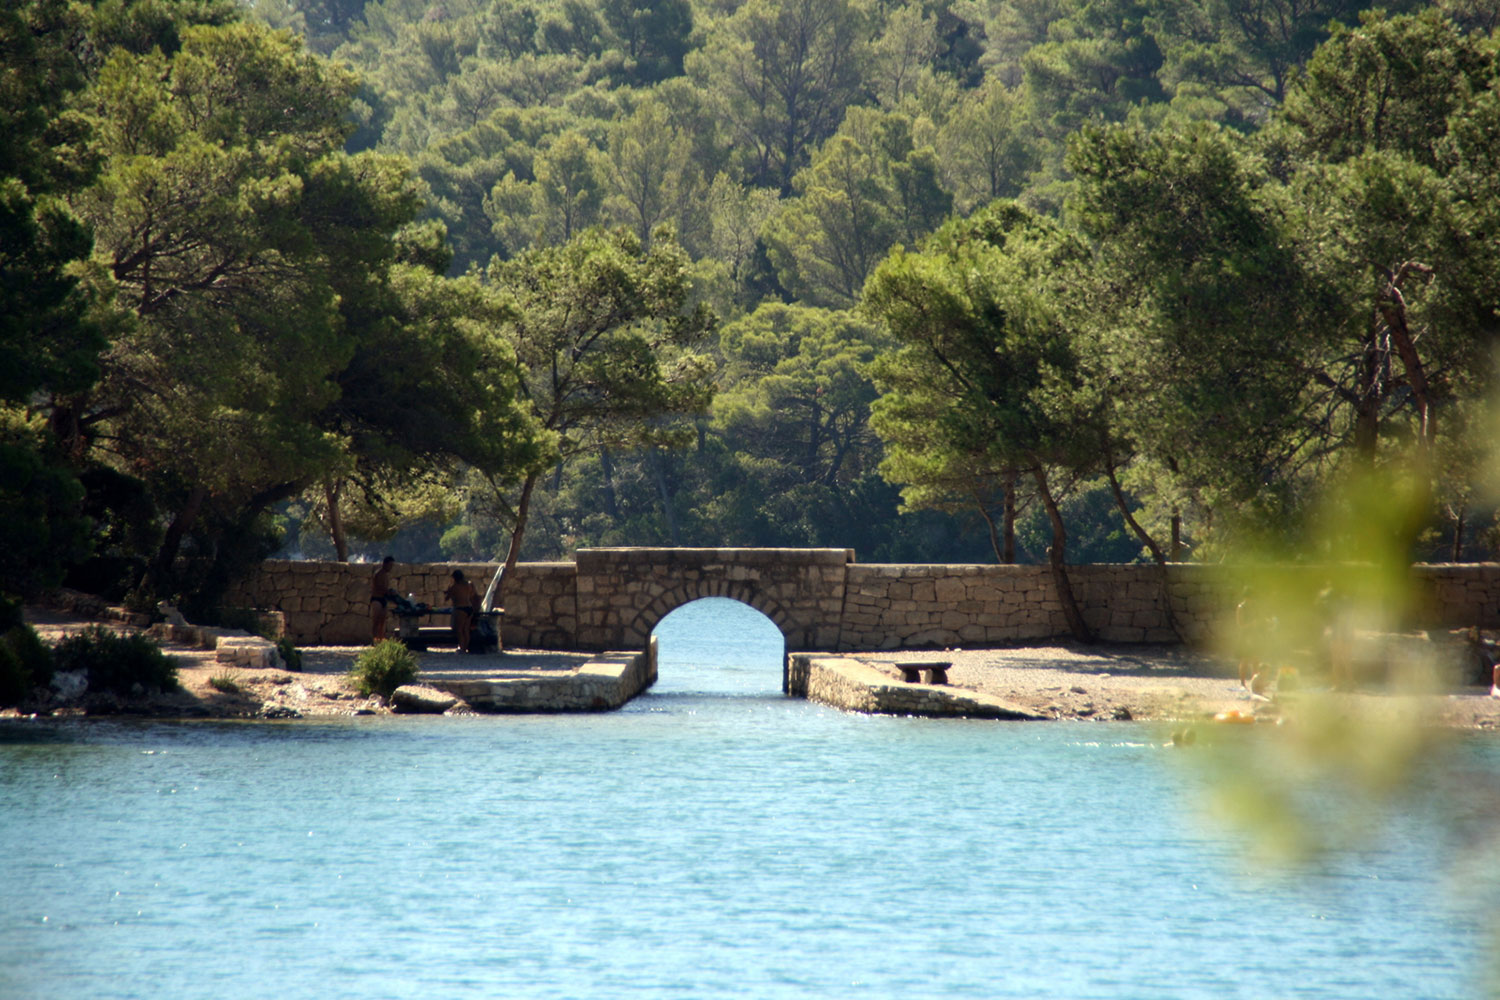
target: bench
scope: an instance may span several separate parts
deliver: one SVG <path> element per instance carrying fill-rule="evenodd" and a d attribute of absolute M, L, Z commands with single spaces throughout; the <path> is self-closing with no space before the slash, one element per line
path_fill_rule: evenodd
<path fill-rule="evenodd" d="M 398 637 L 409 650 L 424 652 L 432 645 L 455 645 L 456 633 L 452 626 L 422 626 L 421 619 L 436 615 L 453 615 L 452 607 L 434 608 L 422 604 L 394 612 L 398 619 Z M 499 649 L 499 630 L 504 611 L 502 607 L 479 613 L 473 619 L 470 649 L 475 652 L 487 652 Z"/>
<path fill-rule="evenodd" d="M 951 661 L 898 661 L 894 665 L 903 672 L 903 681 L 910 683 L 921 683 L 921 673 L 924 669 L 929 672 L 929 683 L 936 685 L 944 685 L 948 684 L 947 671 L 951 666 Z"/>

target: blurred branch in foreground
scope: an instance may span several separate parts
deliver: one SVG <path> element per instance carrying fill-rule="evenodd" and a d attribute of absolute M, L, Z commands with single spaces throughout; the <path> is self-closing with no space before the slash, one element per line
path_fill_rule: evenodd
<path fill-rule="evenodd" d="M 1500 774 L 1473 767 L 1474 754 L 1456 753 L 1460 733 L 1439 718 L 1452 692 L 1489 680 L 1493 657 L 1478 625 L 1467 633 L 1423 630 L 1435 620 L 1412 581 L 1411 552 L 1432 508 L 1431 478 L 1419 464 L 1363 468 L 1326 493 L 1303 529 L 1278 542 L 1248 541 L 1234 560 L 1232 608 L 1219 632 L 1221 652 L 1237 662 L 1255 712 L 1224 714 L 1220 721 L 1274 721 L 1276 726 L 1213 726 L 1194 759 L 1210 771 L 1210 813 L 1249 836 L 1253 854 L 1273 862 L 1315 861 L 1328 853 L 1374 846 L 1391 822 L 1419 817 L 1441 835 L 1475 848 L 1494 848 L 1495 819 L 1500 816 Z"/>

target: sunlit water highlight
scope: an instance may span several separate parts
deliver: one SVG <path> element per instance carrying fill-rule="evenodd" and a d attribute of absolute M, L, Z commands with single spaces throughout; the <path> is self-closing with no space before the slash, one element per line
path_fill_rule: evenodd
<path fill-rule="evenodd" d="M 755 612 L 722 599 L 688 606 L 661 623 L 661 683 L 621 712 L 589 716 L 365 719 L 323 723 L 6 722 L 0 729 L 0 998 L 107 998 L 413 998 L 1172 997 L 1440 998 L 1476 995 L 1483 939 L 1445 893 L 1434 852 L 1411 839 L 1312 875 L 1252 878 L 1231 838 L 1192 821 L 1192 782 L 1155 730 L 1137 724 L 1016 724 L 859 717 L 780 697 L 780 636 Z M 1495 769 L 1493 746 L 1474 741 L 1476 762 Z"/>

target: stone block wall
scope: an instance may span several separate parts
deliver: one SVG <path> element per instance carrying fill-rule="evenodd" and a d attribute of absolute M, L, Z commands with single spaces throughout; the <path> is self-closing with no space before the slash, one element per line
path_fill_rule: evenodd
<path fill-rule="evenodd" d="M 363 645 L 370 641 L 370 580 L 377 567 L 367 563 L 334 563 L 268 560 L 252 575 L 237 583 L 226 595 L 226 604 L 283 612 L 287 634 L 299 645 Z M 506 610 L 501 637 L 503 645 L 539 649 L 571 647 L 576 620 L 576 592 L 574 563 L 521 563 L 505 582 L 503 598 Z M 452 563 L 396 564 L 391 578 L 396 592 L 433 607 L 448 606 L 443 594 L 452 583 L 451 572 L 460 568 L 482 595 L 499 564 Z M 448 623 L 443 617 L 432 621 L 434 625 Z"/>
<path fill-rule="evenodd" d="M 1421 617 L 1453 628 L 1477 625 L 1486 628 L 1500 628 L 1500 563 L 1476 564 L 1429 564 L 1414 566 L 1412 572 L 1420 592 L 1426 599 L 1418 612 Z"/>
<path fill-rule="evenodd" d="M 1047 566 L 857 564 L 848 550 L 734 549 L 616 549 L 580 551 L 577 562 L 522 563 L 504 580 L 502 640 L 507 647 L 543 649 L 639 649 L 661 618 L 679 605 L 704 596 L 727 596 L 762 610 L 781 630 L 790 650 L 854 651 L 979 646 L 1066 638 L 1069 634 Z M 1086 620 L 1102 640 L 1123 643 L 1194 641 L 1210 636 L 1232 610 L 1235 584 L 1223 567 L 1179 563 L 1168 568 L 1165 588 L 1158 568 L 1148 565 L 1070 566 L 1070 580 Z M 369 565 L 272 560 L 226 595 L 228 605 L 282 612 L 288 635 L 299 644 L 353 645 L 369 642 Z M 1415 627 L 1500 627 L 1500 564 L 1414 565 L 1413 582 L 1422 599 Z M 497 565 L 436 563 L 395 566 L 397 591 L 440 607 L 454 568 L 462 568 L 481 592 L 488 585 Z"/>
<path fill-rule="evenodd" d="M 578 626 L 576 566 L 571 562 L 547 562 L 543 563 L 521 563 L 505 578 L 502 593 L 505 613 L 500 634 L 505 647 L 540 649 L 573 649 Z M 487 584 L 496 567 L 491 566 L 484 578 Z"/>
<path fill-rule="evenodd" d="M 1070 634 L 1049 568 L 1036 565 L 849 565 L 840 650 L 878 650 L 973 646 L 1041 640 Z M 1086 621 L 1105 642 L 1175 642 L 1180 638 L 1167 614 L 1160 571 L 1152 565 L 1070 566 L 1070 581 Z M 1181 565 L 1170 567 L 1166 592 L 1183 639 L 1206 635 L 1222 606 L 1220 574 L 1211 567 Z"/>

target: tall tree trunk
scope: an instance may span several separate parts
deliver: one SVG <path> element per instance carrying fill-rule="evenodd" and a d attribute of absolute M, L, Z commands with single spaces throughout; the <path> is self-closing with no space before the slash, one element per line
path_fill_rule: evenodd
<path fill-rule="evenodd" d="M 1173 606 L 1166 559 L 1160 547 L 1138 522 L 1130 511 L 1123 490 L 1118 481 L 1112 457 L 1106 454 L 1106 469 L 1108 481 L 1118 509 L 1129 528 L 1150 552 L 1158 572 L 1159 598 L 1167 623 L 1180 642 L 1182 634 Z"/>
<path fill-rule="evenodd" d="M 1067 535 L 1066 528 L 1057 505 L 1049 487 L 1044 468 L 1037 466 L 1031 470 L 1052 528 L 1052 542 L 1048 551 L 1050 569 L 1066 622 L 1075 638 L 1084 643 L 1095 642 L 1095 635 L 1087 624 L 1078 606 L 1071 585 L 1066 566 L 1066 549 Z"/>
<path fill-rule="evenodd" d="M 1182 546 L 1181 532 L 1182 528 L 1182 517 L 1179 509 L 1174 508 L 1171 519 L 1170 562 L 1181 562 Z"/>
<path fill-rule="evenodd" d="M 1357 458 L 1366 465 L 1374 464 L 1377 449 L 1380 409 L 1385 397 L 1389 362 L 1381 345 L 1378 327 L 1373 322 L 1365 344 L 1359 372 L 1359 384 L 1356 389 L 1353 440 L 1353 449 Z"/>
<path fill-rule="evenodd" d="M 1387 286 L 1380 297 L 1378 309 L 1388 329 L 1392 348 L 1401 360 L 1418 418 L 1419 426 L 1418 442 L 1423 455 L 1429 453 L 1435 437 L 1435 423 L 1431 412 L 1429 384 L 1407 320 L 1408 312 L 1401 285 L 1406 276 L 1412 273 L 1431 274 L 1431 268 L 1416 262 L 1405 262 L 1389 274 Z"/>
<path fill-rule="evenodd" d="M 1108 461 L 1106 469 L 1107 478 L 1118 510 L 1127 526 L 1149 551 L 1154 562 L 1160 565 L 1166 565 L 1166 557 L 1161 548 L 1139 523 L 1128 508 L 1128 503 L 1116 475 L 1113 461 Z"/>
<path fill-rule="evenodd" d="M 1460 503 L 1454 515 L 1454 532 L 1451 550 L 1451 562 L 1458 563 L 1462 561 L 1463 540 L 1466 523 L 1466 504 Z"/>
<path fill-rule="evenodd" d="M 1016 558 L 1015 526 L 1017 511 L 1016 497 L 1019 475 L 1012 471 L 1006 474 L 1004 506 L 1003 510 L 1002 551 L 1001 560 L 1003 564 L 1014 565 Z"/>
<path fill-rule="evenodd" d="M 342 480 L 331 479 L 324 482 L 325 500 L 327 505 L 330 533 L 336 552 L 336 559 L 340 562 L 348 563 L 348 545 L 340 510 L 339 497 L 342 486 Z"/>
<path fill-rule="evenodd" d="M 201 484 L 194 487 L 187 499 L 166 530 L 161 543 L 140 583 L 140 590 L 152 595 L 171 578 L 171 572 L 182 542 L 189 528 L 199 513 L 208 495 L 207 487 Z"/>
<path fill-rule="evenodd" d="M 619 511 L 615 486 L 613 478 L 613 465 L 610 449 L 606 446 L 601 446 L 600 456 L 603 485 L 603 505 L 605 514 L 615 522 L 619 522 Z"/>
<path fill-rule="evenodd" d="M 650 452 L 650 464 L 662 505 L 664 518 L 672 545 L 681 546 L 680 531 L 676 520 L 671 497 L 665 475 L 660 450 L 653 448 Z"/>
<path fill-rule="evenodd" d="M 200 578 L 196 578 L 195 592 L 185 595 L 182 608 L 191 620 L 213 620 L 217 617 L 223 597 L 232 583 L 246 571 L 245 555 L 248 542 L 256 535 L 256 522 L 266 510 L 273 505 L 296 495 L 304 484 L 284 482 L 266 488 L 248 498 L 240 509 L 234 524 L 224 530 L 220 544 L 216 546 L 210 564 Z"/>
<path fill-rule="evenodd" d="M 539 474 L 534 471 L 528 473 L 523 483 L 521 493 L 517 503 L 515 524 L 512 531 L 509 545 L 502 570 L 503 575 L 510 575 L 518 561 L 526 529 L 530 500 Z M 504 595 L 497 595 L 497 599 L 502 599 Z"/>
<path fill-rule="evenodd" d="M 981 516 L 986 523 L 988 536 L 992 547 L 992 551 L 998 563 L 1004 563 L 1000 533 L 994 517 L 985 505 L 980 504 L 978 508 Z"/>

